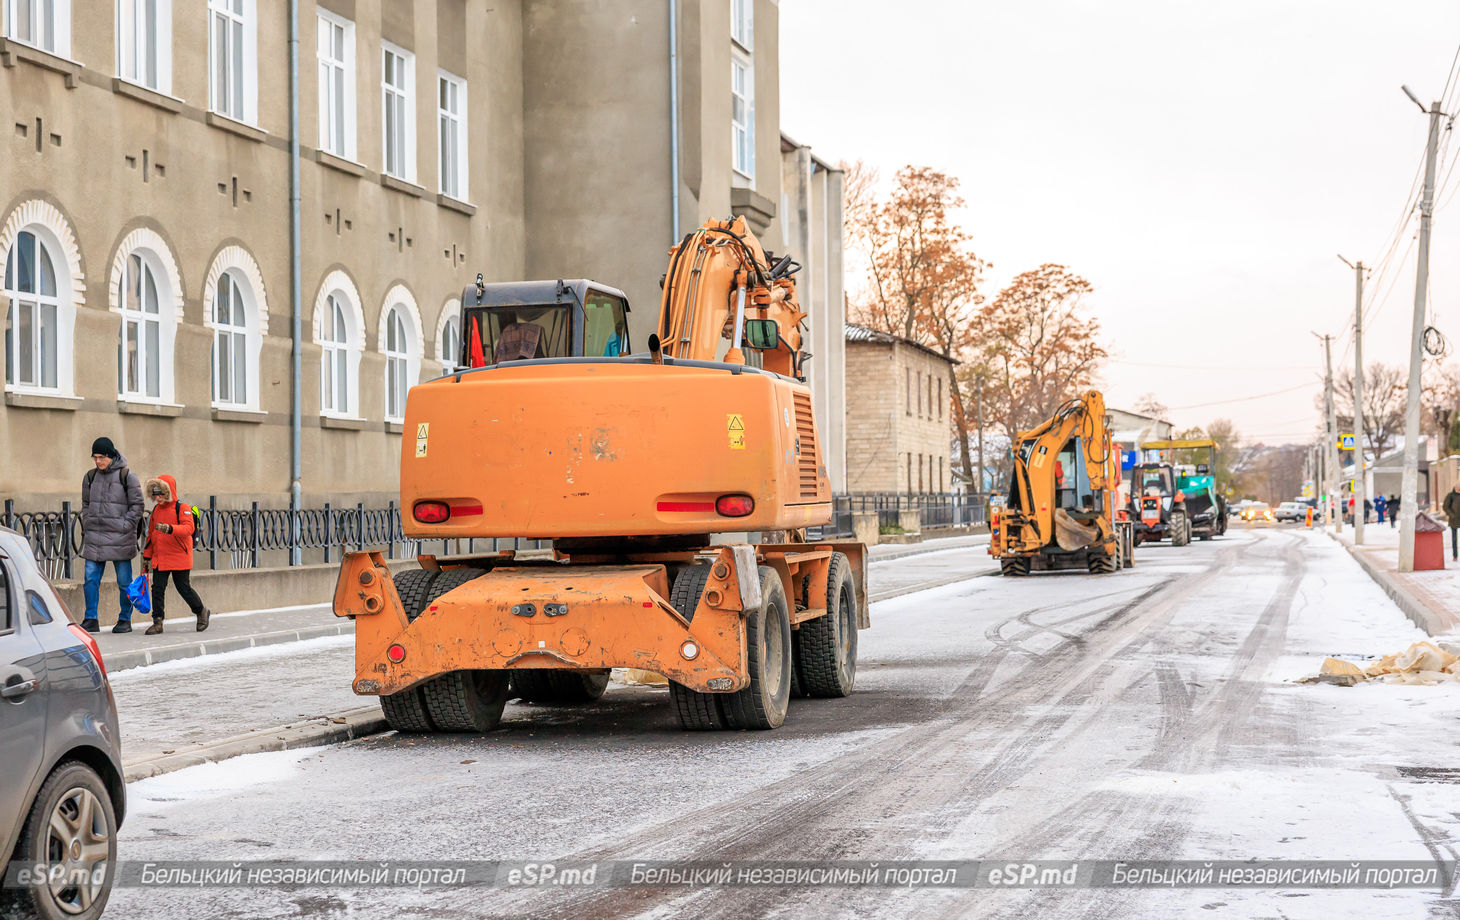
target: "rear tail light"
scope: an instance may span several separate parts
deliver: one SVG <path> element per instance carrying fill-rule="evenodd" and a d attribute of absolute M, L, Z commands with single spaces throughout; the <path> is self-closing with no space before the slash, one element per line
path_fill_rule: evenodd
<path fill-rule="evenodd" d="M 421 501 L 414 504 L 413 515 L 417 522 L 427 524 L 438 524 L 446 522 L 451 517 L 451 509 L 445 502 L 433 501 Z"/>
<path fill-rule="evenodd" d="M 83 642 L 99 666 L 104 677 L 106 676 L 106 668 L 97 643 L 92 635 L 74 623 L 68 625 L 69 630 Z"/>
<path fill-rule="evenodd" d="M 715 510 L 719 515 L 727 517 L 744 517 L 750 515 L 754 509 L 754 499 L 748 495 L 740 494 L 722 495 L 715 501 Z"/>
<path fill-rule="evenodd" d="M 406 656 L 406 652 L 403 646 L 396 644 L 391 644 L 387 650 L 387 656 L 390 661 L 394 663 L 399 663 L 403 661 Z"/>

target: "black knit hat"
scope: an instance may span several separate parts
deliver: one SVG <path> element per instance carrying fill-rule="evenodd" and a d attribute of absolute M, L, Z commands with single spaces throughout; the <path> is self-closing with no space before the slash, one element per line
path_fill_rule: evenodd
<path fill-rule="evenodd" d="M 114 459 L 118 457 L 118 453 L 112 441 L 108 438 L 104 437 L 100 437 L 93 442 L 91 454 L 96 455 L 102 455 L 110 457 Z"/>

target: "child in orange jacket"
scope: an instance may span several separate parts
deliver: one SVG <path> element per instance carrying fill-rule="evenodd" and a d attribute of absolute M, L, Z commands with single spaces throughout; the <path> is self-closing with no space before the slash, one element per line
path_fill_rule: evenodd
<path fill-rule="evenodd" d="M 165 594 L 169 579 L 174 582 L 180 595 L 197 618 L 196 631 L 207 629 L 211 613 L 190 585 L 190 574 L 193 564 L 192 540 L 194 531 L 194 518 L 190 511 L 178 501 L 176 481 L 170 474 L 147 480 L 145 491 L 154 503 L 148 524 L 148 534 L 143 553 L 143 572 L 152 571 L 154 575 L 151 590 L 153 625 L 146 630 L 145 635 L 155 635 L 163 632 Z"/>

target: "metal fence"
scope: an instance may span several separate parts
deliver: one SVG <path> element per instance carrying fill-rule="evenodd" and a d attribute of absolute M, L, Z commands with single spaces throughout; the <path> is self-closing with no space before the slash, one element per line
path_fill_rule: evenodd
<path fill-rule="evenodd" d="M 398 505 L 393 501 L 383 508 L 368 508 L 363 504 L 305 509 L 262 509 L 256 501 L 244 509 L 219 508 L 217 496 L 211 496 L 206 508 L 201 507 L 195 544 L 199 567 L 205 559 L 208 569 L 242 569 L 274 564 L 303 564 L 306 550 L 324 564 L 336 561 L 347 551 L 383 546 L 391 558 L 409 558 L 439 546 L 442 555 L 544 547 L 548 541 L 501 538 L 429 541 L 410 539 L 403 532 Z M 923 527 L 953 527 L 983 524 L 987 509 L 981 497 L 950 493 L 903 494 L 895 493 L 859 493 L 834 495 L 832 520 L 824 526 L 807 529 L 810 540 L 852 536 L 852 513 L 876 510 L 880 527 L 897 527 L 901 510 L 919 509 Z M 79 508 L 63 501 L 60 511 L 16 511 L 14 499 L 4 501 L 0 523 L 24 535 L 46 576 L 54 580 L 76 578 L 82 565 L 83 527 Z"/>
<path fill-rule="evenodd" d="M 852 513 L 857 512 L 877 512 L 879 528 L 891 528 L 899 525 L 901 512 L 907 510 L 921 511 L 921 522 L 923 527 L 962 527 L 986 523 L 986 503 L 982 497 L 958 493 L 873 493 L 842 494 L 834 496 L 833 520 L 823 527 L 808 529 L 808 538 L 817 539 L 852 535 Z"/>
<path fill-rule="evenodd" d="M 385 508 L 368 508 L 363 504 L 305 509 L 267 509 L 255 502 L 247 509 L 219 509 L 217 497 L 212 495 L 206 508 L 201 507 L 195 544 L 199 567 L 205 558 L 209 569 L 259 568 L 267 554 L 284 555 L 277 561 L 301 565 L 306 550 L 317 551 L 325 564 L 336 560 L 346 551 L 383 546 L 391 558 L 409 558 L 440 542 L 442 554 L 498 551 L 502 549 L 540 548 L 544 541 L 509 539 L 437 540 L 421 541 L 404 536 L 397 504 L 391 501 Z M 80 511 L 65 501 L 58 512 L 16 512 L 14 500 L 6 500 L 0 522 L 26 537 L 41 568 L 53 580 L 75 578 L 82 561 L 83 527 Z"/>

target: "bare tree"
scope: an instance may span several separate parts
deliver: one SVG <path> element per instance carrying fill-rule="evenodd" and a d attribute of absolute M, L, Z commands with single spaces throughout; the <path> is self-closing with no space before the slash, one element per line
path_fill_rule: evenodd
<path fill-rule="evenodd" d="M 1374 362 L 1366 367 L 1364 375 L 1364 439 L 1368 460 L 1376 459 L 1389 451 L 1397 442 L 1404 429 L 1406 405 L 1407 371 L 1399 366 Z M 1354 426 L 1353 405 L 1353 372 L 1347 369 L 1336 375 L 1334 383 L 1336 421 L 1341 433 L 1352 432 Z M 1322 395 L 1314 401 L 1322 408 Z"/>
<path fill-rule="evenodd" d="M 1426 363 L 1422 371 L 1422 382 L 1423 428 L 1424 434 L 1435 439 L 1447 453 L 1460 451 L 1460 368 L 1453 364 L 1447 366 L 1435 361 Z"/>

